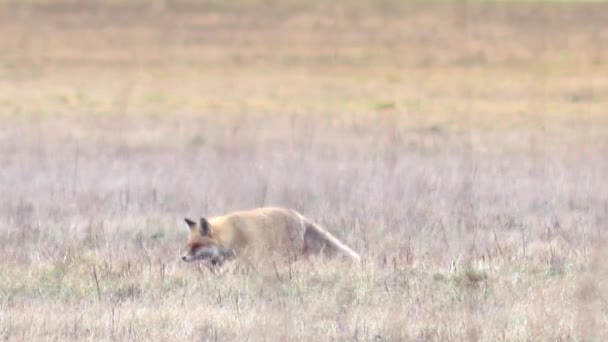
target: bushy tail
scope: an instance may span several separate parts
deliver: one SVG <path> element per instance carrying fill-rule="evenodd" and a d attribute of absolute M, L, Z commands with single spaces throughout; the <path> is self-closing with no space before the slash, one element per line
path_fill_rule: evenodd
<path fill-rule="evenodd" d="M 305 220 L 304 244 L 310 249 L 312 249 L 316 252 L 327 251 L 327 249 L 333 252 L 339 252 L 349 257 L 354 261 L 359 262 L 361 257 L 354 251 L 339 240 L 329 232 L 317 224 L 306 219 Z"/>

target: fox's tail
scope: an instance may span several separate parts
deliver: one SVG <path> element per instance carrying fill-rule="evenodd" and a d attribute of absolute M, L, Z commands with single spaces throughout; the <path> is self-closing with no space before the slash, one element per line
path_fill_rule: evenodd
<path fill-rule="evenodd" d="M 356 262 L 360 262 L 360 257 L 356 252 L 336 238 L 335 236 L 317 224 L 303 217 L 302 217 L 305 230 L 304 231 L 304 243 L 307 249 L 312 249 L 317 252 L 339 252 L 347 256 Z"/>

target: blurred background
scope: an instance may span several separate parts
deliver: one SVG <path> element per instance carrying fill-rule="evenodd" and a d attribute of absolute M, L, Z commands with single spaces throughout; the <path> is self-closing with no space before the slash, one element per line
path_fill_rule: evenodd
<path fill-rule="evenodd" d="M 153 191 L 154 184 L 135 184 L 139 182 L 169 182 L 185 178 L 174 173 L 179 169 L 199 181 L 217 184 L 201 174 L 215 169 L 212 160 L 205 161 L 207 151 L 217 158 L 253 159 L 228 168 L 248 175 L 257 167 L 253 152 L 263 159 L 281 154 L 288 158 L 295 149 L 308 149 L 306 155 L 335 153 L 343 158 L 377 158 L 395 164 L 416 154 L 457 151 L 464 153 L 472 169 L 476 161 L 505 154 L 530 162 L 535 169 L 565 155 L 600 162 L 600 151 L 606 151 L 608 73 L 606 69 L 607 19 L 604 3 L 486 2 L 334 1 L 210 1 L 171 0 L 5 1 L 1 4 L 0 104 L 2 151 L 5 159 L 4 178 L 25 177 L 22 181 L 4 182 L 2 193 L 66 192 L 57 186 L 70 187 L 75 201 L 81 196 L 101 196 L 98 181 L 108 180 L 111 190 Z M 164 191 L 155 198 L 173 211 L 206 207 L 203 198 L 171 197 Z M 88 172 L 87 167 L 102 172 L 103 158 L 111 158 L 116 175 L 105 177 Z M 65 181 L 38 187 L 29 178 L 54 174 Z M 253 205 L 252 200 L 229 199 L 229 191 L 213 201 L 231 201 L 230 207 Z M 127 176 L 138 168 L 147 173 L 146 177 Z M 327 167 L 310 165 L 319 172 Z M 545 178 L 541 169 L 534 177 Z"/>
<path fill-rule="evenodd" d="M 140 338 L 193 338 L 202 331 L 230 339 L 246 333 L 279 338 L 352 337 L 361 332 L 361 320 L 373 326 L 367 335 L 400 338 L 562 339 L 607 336 L 605 273 L 600 261 L 608 215 L 608 5 L 602 2 L 339 0 L 201 0 L 0 0 L 0 275 L 4 316 L 0 316 L 0 336 L 41 338 L 128 337 L 134 330 Z M 328 326 L 313 315 L 301 317 L 308 329 L 285 332 L 268 322 L 297 327 L 297 317 L 275 314 L 276 304 L 254 293 L 241 293 L 242 283 L 232 282 L 242 307 L 257 307 L 275 320 L 229 318 L 237 332 L 210 318 L 223 311 L 207 292 L 181 281 L 203 282 L 207 288 L 221 287 L 221 280 L 198 275 L 177 261 L 184 239 L 182 216 L 210 216 L 263 205 L 292 207 L 322 223 L 371 262 L 378 273 L 360 275 L 386 291 L 351 289 L 357 281 L 327 286 L 353 300 L 330 296 L 313 308 L 339 320 Z M 208 306 L 199 323 L 183 324 L 179 297 L 187 293 Z M 297 311 L 302 302 L 286 294 L 280 308 Z M 83 304 L 91 317 L 104 317 L 99 323 L 79 317 Z M 49 321 L 55 309 L 66 313 L 66 321 Z M 135 328 L 125 317 L 138 308 Z M 302 298 L 317 298 L 323 291 L 301 293 Z M 388 318 L 375 311 L 388 308 L 395 314 Z M 150 265 L 123 274 L 129 265 Z M 171 328 L 159 328 L 158 322 L 172 322 Z M 418 292 L 402 297 L 406 287 Z M 341 314 L 336 299 L 349 310 Z M 277 279 L 272 286 L 288 286 Z"/>

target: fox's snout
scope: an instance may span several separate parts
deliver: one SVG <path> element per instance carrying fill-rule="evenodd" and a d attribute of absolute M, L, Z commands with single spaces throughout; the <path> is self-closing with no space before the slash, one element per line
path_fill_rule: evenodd
<path fill-rule="evenodd" d="M 234 256 L 234 252 L 233 251 L 229 253 L 224 251 L 216 246 L 208 246 L 202 247 L 198 246 L 198 247 L 189 250 L 182 256 L 182 260 L 186 262 L 190 262 L 199 260 L 204 261 L 208 261 L 211 265 L 216 266 L 221 266 L 224 260 L 229 257 Z"/>
<path fill-rule="evenodd" d="M 199 258 L 188 255 L 182 255 L 181 259 L 186 262 L 191 262 L 199 260 L 208 262 L 211 266 L 222 266 L 223 264 L 224 259 L 220 256 L 208 258 Z"/>
<path fill-rule="evenodd" d="M 182 261 L 188 262 L 196 260 L 195 259 L 192 255 L 186 254 L 185 254 L 181 257 Z"/>

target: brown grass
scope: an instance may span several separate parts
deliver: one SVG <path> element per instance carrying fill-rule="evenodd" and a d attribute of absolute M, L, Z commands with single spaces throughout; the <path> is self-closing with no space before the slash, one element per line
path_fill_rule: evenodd
<path fill-rule="evenodd" d="M 608 270 L 603 262 L 608 213 L 608 68 L 606 52 L 608 29 L 605 5 L 410 3 L 377 5 L 364 1 L 352 6 L 285 2 L 269 11 L 247 0 L 235 8 L 208 1 L 208 7 L 184 1 L 116 1 L 109 5 L 78 6 L 33 0 L 26 5 L 6 1 L 0 11 L 0 295 L 0 339 L 15 340 L 407 340 L 605 340 L 608 336 Z M 221 275 L 178 260 L 187 233 L 181 217 L 211 215 L 263 205 L 294 207 L 324 225 L 365 257 L 359 268 L 338 261 L 286 262 L 271 268 L 233 264 Z"/>

